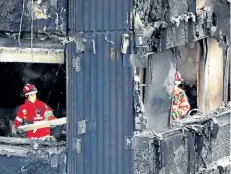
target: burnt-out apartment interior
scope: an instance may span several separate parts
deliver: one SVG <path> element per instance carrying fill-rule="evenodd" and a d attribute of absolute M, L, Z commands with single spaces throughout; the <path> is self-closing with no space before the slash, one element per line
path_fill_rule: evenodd
<path fill-rule="evenodd" d="M 47 1 L 33 1 L 25 0 L 16 2 L 14 1 L 6 1 L 2 0 L 0 3 L 0 12 L 1 10 L 0 21 L 2 24 L 0 27 L 0 72 L 2 81 L 1 85 L 0 96 L 0 136 L 21 136 L 13 134 L 14 120 L 16 116 L 18 107 L 24 103 L 25 97 L 22 92 L 25 84 L 32 83 L 38 88 L 37 98 L 46 103 L 51 107 L 54 113 L 55 117 L 59 118 L 66 117 L 66 65 L 64 57 L 64 52 L 63 39 L 66 35 L 66 10 L 67 6 L 66 1 L 55 2 Z M 61 139 L 65 140 L 65 126 L 63 126 L 59 129 Z"/>
<path fill-rule="evenodd" d="M 1 94 L 0 105 L 1 123 L 0 136 L 12 136 L 11 131 L 9 126 L 13 123 L 17 113 L 17 108 L 24 103 L 25 97 L 22 92 L 22 90 L 25 84 L 30 83 L 34 84 L 38 89 L 37 97 L 42 101 L 48 104 L 54 111 L 54 115 L 58 118 L 65 117 L 66 115 L 66 85 L 65 64 L 55 64 L 33 63 L 19 63 L 21 62 L 13 63 L 6 63 L 0 62 L 1 76 L 2 82 L 0 96 Z"/>
<path fill-rule="evenodd" d="M 200 40 L 194 43 L 187 44 L 173 49 L 175 62 L 175 70 L 181 74 L 183 80 L 179 87 L 184 90 L 187 96 L 190 106 L 190 111 L 186 114 L 190 115 L 213 112 L 220 108 L 229 105 L 230 97 L 230 63 L 228 60 L 227 56 L 229 56 L 219 45 L 218 41 L 210 38 Z M 147 106 L 145 102 L 147 102 L 145 93 L 153 89 L 147 89 L 146 87 L 148 84 L 148 72 L 150 75 L 150 64 L 146 68 L 136 68 L 136 73 L 140 80 L 139 88 L 141 92 L 139 92 L 141 101 Z M 160 77 L 160 74 L 154 74 L 152 78 Z M 145 111 L 148 108 L 144 108 Z"/>

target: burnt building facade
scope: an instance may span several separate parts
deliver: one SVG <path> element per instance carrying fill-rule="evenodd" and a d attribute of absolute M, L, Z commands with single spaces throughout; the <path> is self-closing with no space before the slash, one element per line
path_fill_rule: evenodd
<path fill-rule="evenodd" d="M 10 1 L 0 0 L 0 67 L 3 82 L 0 89 L 1 96 L 0 103 L 2 124 L 0 142 L 0 158 L 1 164 L 7 164 L 0 168 L 1 174 L 27 173 L 90 174 L 128 174 L 132 173 L 139 174 L 177 173 L 181 174 L 192 173 L 230 173 L 230 105 L 229 101 L 230 91 L 230 31 L 230 2 L 225 0 L 216 1 L 210 0 L 201 1 L 197 0 L 170 0 L 166 1 L 154 0 L 145 1 L 139 0 L 86 1 L 80 0 L 32 0 Z M 67 130 L 62 131 L 63 138 L 57 142 L 32 140 L 12 137 L 9 127 L 15 116 L 15 110 L 23 101 L 21 94 L 22 87 L 27 83 L 34 83 L 39 89 L 38 97 L 52 107 L 57 117 L 67 117 Z M 186 92 L 193 111 L 188 112 L 188 117 L 178 121 L 173 121 L 170 116 L 175 71 L 180 71 L 184 80 L 182 87 Z"/>

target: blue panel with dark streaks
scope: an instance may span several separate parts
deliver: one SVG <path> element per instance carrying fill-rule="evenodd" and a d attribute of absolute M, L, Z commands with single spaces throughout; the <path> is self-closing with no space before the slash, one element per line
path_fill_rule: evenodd
<path fill-rule="evenodd" d="M 75 31 L 101 31 L 126 30 L 130 28 L 131 28 L 131 14 L 133 2 L 132 0 L 96 0 L 92 1 L 88 0 L 70 0 L 69 25 L 69 29 L 74 30 L 75 27 Z"/>
<path fill-rule="evenodd" d="M 68 160 L 68 174 L 131 174 L 133 169 L 132 150 L 125 150 L 125 136 L 132 136 L 133 132 L 133 80 L 132 69 L 123 67 L 123 57 L 121 53 L 121 35 L 125 33 L 121 32 L 94 32 L 84 33 L 84 38 L 94 38 L 95 44 L 95 53 L 91 46 L 92 40 L 86 39 L 85 50 L 81 53 L 76 53 L 75 43 L 71 43 L 67 45 L 67 66 L 68 80 L 67 84 L 68 102 L 67 104 L 68 108 L 68 147 L 69 151 Z M 77 135 L 77 121 L 85 119 L 91 121 L 90 130 L 82 135 Z M 81 69 L 78 73 L 73 66 L 73 61 L 76 57 L 80 57 L 81 61 Z M 75 145 L 75 139 L 81 139 L 82 146 L 81 153 L 77 153 Z"/>

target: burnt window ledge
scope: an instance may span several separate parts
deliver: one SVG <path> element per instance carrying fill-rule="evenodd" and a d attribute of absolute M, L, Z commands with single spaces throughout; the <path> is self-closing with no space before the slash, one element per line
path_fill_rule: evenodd
<path fill-rule="evenodd" d="M 227 108 L 222 109 L 222 111 L 207 113 L 209 114 L 194 115 L 187 118 L 186 118 L 179 120 L 173 120 L 171 123 L 171 129 L 182 127 L 186 126 L 186 125 L 198 123 L 199 124 L 204 122 L 208 120 L 210 120 L 214 118 L 219 122 L 217 123 L 221 126 L 224 126 L 230 124 L 230 116 L 231 112 L 230 107 L 225 107 Z"/>

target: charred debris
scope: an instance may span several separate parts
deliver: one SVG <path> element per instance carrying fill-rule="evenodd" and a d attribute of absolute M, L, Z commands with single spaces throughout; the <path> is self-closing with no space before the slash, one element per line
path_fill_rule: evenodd
<path fill-rule="evenodd" d="M 137 52 L 136 58 L 139 63 L 135 64 L 134 79 L 134 104 L 136 116 L 134 138 L 127 141 L 130 148 L 135 149 L 134 160 L 134 169 L 135 173 L 208 173 L 228 173 L 230 170 L 230 153 L 228 149 L 230 148 L 230 101 L 230 92 L 228 92 L 230 87 L 230 81 L 227 77 L 228 75 L 230 80 L 230 70 L 225 66 L 230 66 L 230 49 L 230 32 L 226 29 L 230 29 L 230 14 L 223 11 L 221 8 L 227 9 L 228 13 L 230 10 L 230 2 L 224 1 L 205 1 L 201 2 L 197 1 L 170 1 L 143 1 L 137 0 L 133 10 L 134 22 L 135 44 Z M 190 102 L 192 110 L 188 113 L 188 117 L 178 121 L 173 121 L 169 118 L 163 118 L 164 114 L 158 113 L 160 110 L 168 115 L 171 104 L 171 94 L 167 88 L 171 86 L 171 79 L 168 83 L 165 95 L 162 90 L 166 86 L 165 81 L 157 80 L 155 84 L 155 75 L 168 79 L 168 77 L 160 75 L 175 71 L 170 69 L 168 72 L 162 71 L 159 74 L 150 68 L 150 65 L 159 63 L 158 59 L 164 59 L 168 55 L 172 55 L 172 59 L 170 65 L 165 64 L 162 69 L 168 68 L 171 64 L 175 64 L 174 69 L 181 72 L 184 80 L 184 82 L 181 87 L 185 90 Z M 219 85 L 215 88 L 208 80 L 217 78 L 211 72 L 216 70 L 223 79 L 218 80 Z M 212 64 L 211 60 L 215 54 L 217 59 Z M 152 98 L 153 90 L 156 91 L 157 97 Z M 146 60 L 146 63 L 140 63 L 139 59 Z M 160 90 L 154 85 L 163 85 Z M 221 165 L 220 161 L 223 161 L 227 165 Z M 154 102 L 158 107 L 152 106 Z M 172 53 L 166 53 L 170 49 Z M 147 75 L 152 73 L 151 78 Z M 206 87 L 210 89 L 208 93 Z M 223 61 L 219 63 L 218 59 Z"/>

